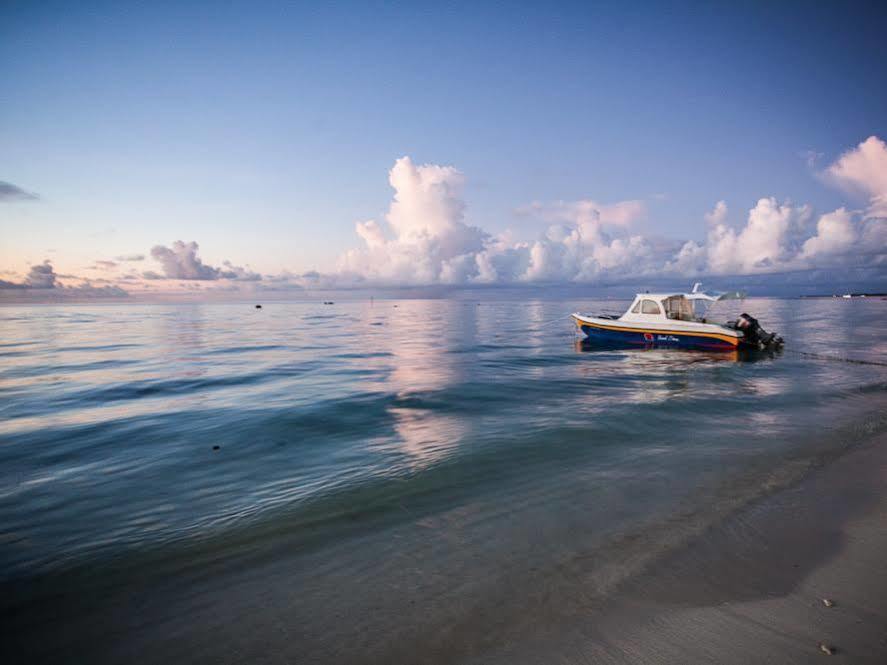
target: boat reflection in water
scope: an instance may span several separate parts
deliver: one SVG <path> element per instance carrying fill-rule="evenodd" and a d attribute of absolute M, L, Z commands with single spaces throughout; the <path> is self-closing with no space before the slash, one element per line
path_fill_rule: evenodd
<path fill-rule="evenodd" d="M 662 347 L 651 344 L 646 346 L 630 343 L 621 343 L 617 342 L 603 343 L 597 340 L 592 341 L 588 337 L 574 340 L 574 347 L 577 352 L 587 353 L 611 354 L 615 352 L 629 352 L 633 355 L 642 354 L 643 360 L 647 362 L 660 364 L 665 366 L 681 364 L 681 365 L 716 362 L 739 362 L 750 363 L 774 359 L 782 355 L 782 349 L 758 351 L 754 349 L 738 348 L 730 350 L 709 351 L 676 347 L 672 348 Z"/>

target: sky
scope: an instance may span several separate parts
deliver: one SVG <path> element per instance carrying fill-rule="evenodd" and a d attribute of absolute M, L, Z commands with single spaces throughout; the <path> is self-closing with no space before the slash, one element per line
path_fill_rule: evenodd
<path fill-rule="evenodd" d="M 184 292 L 245 293 L 375 285 L 611 284 L 639 279 L 685 281 L 698 278 L 793 273 L 815 290 L 847 271 L 868 290 L 887 290 L 887 11 L 881 3 L 548 3 L 522 3 L 35 2 L 5 1 L 0 11 L 0 297 L 91 296 Z"/>

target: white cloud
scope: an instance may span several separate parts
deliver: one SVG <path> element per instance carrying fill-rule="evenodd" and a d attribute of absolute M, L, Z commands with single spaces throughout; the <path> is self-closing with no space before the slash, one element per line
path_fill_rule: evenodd
<path fill-rule="evenodd" d="M 627 227 L 647 217 L 647 207 L 645 202 L 638 200 L 629 200 L 608 204 L 602 204 L 590 199 L 584 199 L 572 202 L 562 201 L 547 204 L 542 202 L 536 201 L 528 205 L 517 208 L 517 214 L 535 216 L 548 223 L 566 223 L 576 225 L 593 221 L 599 225 L 611 227 Z"/>
<path fill-rule="evenodd" d="M 625 201 L 603 205 L 589 199 L 572 202 L 534 203 L 518 210 L 522 214 L 534 216 L 550 225 L 544 235 L 534 242 L 513 242 L 508 235 L 493 237 L 478 228 L 465 223 L 465 204 L 461 196 L 465 176 L 453 167 L 433 165 L 415 165 L 408 156 L 396 161 L 389 175 L 389 181 L 395 193 L 384 223 L 373 220 L 358 223 L 355 229 L 363 245 L 344 253 L 338 267 L 342 273 L 361 276 L 370 281 L 386 283 L 448 284 L 553 281 L 587 281 L 605 273 L 613 273 L 628 269 L 639 270 L 638 261 L 645 262 L 651 253 L 650 244 L 640 235 L 624 236 L 624 228 L 646 216 L 646 205 L 641 201 Z M 620 232 L 613 237 L 604 230 L 608 227 Z"/>
<path fill-rule="evenodd" d="M 26 286 L 32 288 L 47 289 L 56 287 L 57 283 L 57 276 L 49 260 L 45 260 L 42 264 L 33 265 L 30 269 L 25 281 Z"/>
<path fill-rule="evenodd" d="M 707 220 L 713 225 L 709 232 L 707 247 L 708 269 L 715 274 L 752 273 L 772 270 L 783 266 L 793 253 L 792 239 L 810 217 L 811 211 L 808 206 L 793 207 L 790 203 L 779 204 L 774 197 L 760 199 L 749 212 L 746 226 L 738 232 L 721 220 L 726 217 L 726 204 L 719 202 L 714 211 L 707 216 Z"/>
<path fill-rule="evenodd" d="M 703 216 L 710 227 L 716 227 L 725 223 L 727 219 L 728 209 L 726 202 L 723 200 L 719 200 L 716 204 L 714 209 Z"/>
<path fill-rule="evenodd" d="M 817 234 L 806 240 L 802 247 L 801 258 L 810 259 L 818 256 L 837 255 L 843 254 L 852 248 L 857 239 L 857 230 L 850 213 L 843 207 L 835 211 L 821 216 L 817 224 Z"/>
<path fill-rule="evenodd" d="M 515 277 L 521 281 L 566 281 L 589 282 L 601 277 L 632 273 L 639 275 L 648 273 L 656 263 L 656 252 L 650 242 L 641 235 L 623 236 L 612 236 L 603 230 L 603 225 L 598 213 L 584 211 L 573 223 L 552 225 L 541 239 L 529 246 L 529 261 L 525 270 Z"/>
<path fill-rule="evenodd" d="M 0 280 L 0 289 L 6 290 L 19 289 L 53 289 L 60 285 L 57 280 L 59 276 L 55 272 L 51 262 L 47 259 L 43 263 L 32 265 L 23 282 L 15 282 Z"/>
<path fill-rule="evenodd" d="M 161 264 L 165 277 L 174 279 L 195 280 L 213 280 L 219 278 L 219 269 L 204 264 L 197 254 L 199 247 L 196 242 L 175 241 L 170 248 L 160 245 L 154 246 L 151 250 L 151 256 Z"/>
<path fill-rule="evenodd" d="M 870 205 L 865 217 L 887 217 L 887 143 L 875 136 L 871 136 L 856 147 L 848 151 L 825 170 L 825 176 L 847 190 L 864 194 L 869 197 Z"/>
<path fill-rule="evenodd" d="M 887 153 L 884 143 L 873 136 L 828 169 L 834 179 L 870 194 L 872 203 L 864 219 L 844 208 L 820 216 L 814 225 L 812 208 L 771 197 L 759 198 L 740 227 L 730 225 L 728 204 L 721 199 L 704 217 L 707 229 L 705 241 L 674 242 L 630 232 L 631 225 L 647 216 L 647 204 L 638 200 L 601 204 L 591 199 L 546 203 L 537 201 L 516 210 L 520 214 L 535 217 L 549 226 L 535 242 L 515 242 L 508 233 L 494 237 L 465 222 L 466 206 L 461 196 L 465 176 L 451 166 L 415 165 L 407 156 L 397 160 L 388 177 L 395 194 L 384 222 L 369 220 L 355 226 L 362 245 L 343 254 L 339 264 L 339 279 L 395 284 L 553 282 L 590 282 L 665 274 L 687 276 L 767 273 L 839 265 L 878 265 L 886 263 L 884 243 L 887 221 L 871 218 L 878 202 L 887 200 L 884 177 Z"/>
<path fill-rule="evenodd" d="M 185 280 L 209 280 L 228 279 L 254 281 L 261 279 L 261 276 L 245 268 L 233 265 L 229 262 L 225 261 L 222 268 L 213 267 L 204 263 L 197 255 L 199 245 L 194 241 L 186 243 L 180 240 L 174 242 L 169 248 L 161 245 L 154 246 L 151 250 L 151 256 L 161 264 L 163 271 L 163 275 L 159 275 L 153 271 L 144 271 L 143 276 L 147 279 L 159 279 L 163 278 Z"/>
<path fill-rule="evenodd" d="M 485 246 L 486 234 L 480 229 L 464 223 L 465 204 L 460 195 L 465 177 L 452 166 L 415 165 L 408 156 L 396 161 L 389 174 L 389 182 L 395 192 L 384 226 L 374 220 L 358 223 L 355 228 L 364 245 L 344 253 L 339 262 L 339 272 L 358 274 L 370 280 L 386 283 L 430 284 L 435 283 L 460 283 L 478 277 L 479 271 L 475 257 Z"/>
<path fill-rule="evenodd" d="M 107 280 L 93 280 L 103 286 L 94 286 L 93 281 L 72 275 L 59 275 L 49 260 L 45 260 L 43 263 L 32 265 L 22 282 L 13 282 L 0 280 L 0 297 L 5 300 L 12 294 L 22 294 L 26 300 L 31 301 L 54 300 L 80 297 L 85 298 L 124 297 L 129 294 L 117 285 L 112 284 Z M 60 278 L 82 280 L 78 285 L 66 285 L 60 282 Z"/>
<path fill-rule="evenodd" d="M 665 273 L 676 273 L 681 275 L 694 276 L 702 274 L 706 271 L 707 261 L 707 247 L 694 241 L 686 241 L 682 246 L 676 256 L 665 265 L 664 270 Z"/>
<path fill-rule="evenodd" d="M 750 274 L 840 266 L 856 267 L 883 264 L 887 258 L 887 220 L 863 219 L 843 207 L 820 216 L 815 225 L 808 224 L 812 215 L 809 206 L 793 206 L 788 203 L 779 204 L 773 197 L 760 200 L 749 212 L 745 226 L 737 230 L 726 224 L 727 206 L 723 201 L 718 202 L 714 210 L 704 216 L 710 229 L 705 243 L 687 241 L 665 268 L 664 272 L 688 276 L 707 274 Z"/>
<path fill-rule="evenodd" d="M 773 197 L 760 199 L 749 212 L 745 226 L 737 230 L 727 223 L 728 211 L 726 202 L 720 201 L 705 217 L 709 231 L 705 243 L 687 241 L 666 267 L 666 272 L 688 275 L 701 274 L 749 274 L 779 270 L 791 270 L 843 265 L 852 267 L 887 264 L 887 144 L 873 135 L 844 154 L 824 171 L 825 178 L 848 191 L 866 195 L 869 199 L 869 208 L 861 215 L 843 207 L 820 216 L 815 225 L 808 224 L 813 214 L 809 206 L 794 206 L 787 202 L 781 204 Z"/>
<path fill-rule="evenodd" d="M 369 221 L 356 223 L 356 231 L 358 235 L 366 244 L 371 249 L 375 249 L 386 245 L 386 239 L 383 230 L 375 220 L 367 220 Z"/>
<path fill-rule="evenodd" d="M 253 282 L 262 280 L 262 275 L 252 271 L 247 267 L 236 266 L 227 260 L 223 262 L 223 268 L 220 272 L 220 276 L 224 279 L 228 279 Z"/>
<path fill-rule="evenodd" d="M 466 177 L 453 166 L 417 165 L 407 156 L 397 160 L 388 174 L 394 195 L 384 219 L 359 222 L 355 228 L 360 244 L 342 255 L 335 271 L 323 274 L 314 271 L 263 276 L 227 261 L 220 266 L 207 265 L 198 255 L 198 243 L 177 241 L 168 246 L 155 246 L 150 253 L 162 270 L 124 271 L 117 281 L 138 289 L 195 287 L 192 282 L 219 281 L 219 288 L 246 292 L 381 285 L 478 284 L 562 282 L 596 283 L 661 276 L 746 275 L 825 268 L 875 268 L 880 275 L 887 266 L 887 144 L 873 136 L 841 156 L 822 173 L 825 179 L 869 198 L 865 212 L 842 207 L 815 217 L 810 207 L 768 197 L 759 199 L 742 222 L 730 222 L 731 213 L 726 201 L 719 200 L 700 224 L 701 240 L 676 241 L 639 233 L 631 227 L 649 215 L 645 201 L 631 200 L 602 204 L 594 200 L 534 202 L 516 211 L 539 221 L 543 230 L 535 240 L 515 240 L 509 232 L 493 236 L 466 221 L 466 204 L 462 196 Z M 80 288 L 116 296 L 110 287 L 97 288 L 86 281 L 79 287 L 64 287 L 58 280 L 76 277 L 56 274 L 48 261 L 32 266 L 28 275 L 15 282 L 0 280 L 0 288 L 7 292 Z M 137 262 L 145 259 L 141 253 L 116 257 L 117 262 Z M 96 261 L 95 269 L 123 269 L 113 261 Z"/>

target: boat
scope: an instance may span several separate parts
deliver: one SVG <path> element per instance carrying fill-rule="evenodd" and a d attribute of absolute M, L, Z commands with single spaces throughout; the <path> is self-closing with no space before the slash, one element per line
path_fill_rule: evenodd
<path fill-rule="evenodd" d="M 721 324 L 708 321 L 709 310 L 704 317 L 696 313 L 696 305 L 710 305 L 721 300 L 742 297 L 740 293 L 716 294 L 703 292 L 698 282 L 689 293 L 647 293 L 637 294 L 626 312 L 620 316 L 605 315 L 595 316 L 577 313 L 571 314 L 577 326 L 589 341 L 609 345 L 655 346 L 712 350 L 776 350 L 783 346 L 783 339 L 776 334 L 766 332 L 754 317 L 744 313 L 735 320 Z"/>

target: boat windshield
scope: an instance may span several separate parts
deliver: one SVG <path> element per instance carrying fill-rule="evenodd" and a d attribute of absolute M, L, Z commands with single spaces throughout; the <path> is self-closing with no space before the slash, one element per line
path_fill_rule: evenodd
<path fill-rule="evenodd" d="M 686 321 L 691 321 L 695 320 L 695 316 L 694 309 L 690 301 L 682 295 L 668 297 L 663 301 L 665 308 L 666 316 L 670 319 L 674 319 Z"/>

